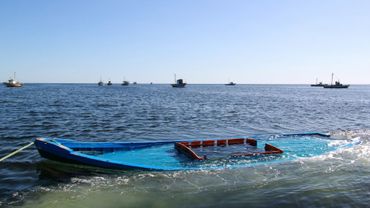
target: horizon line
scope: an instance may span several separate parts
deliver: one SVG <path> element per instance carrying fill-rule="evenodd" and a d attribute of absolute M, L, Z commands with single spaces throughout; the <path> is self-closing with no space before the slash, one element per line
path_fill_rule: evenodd
<path fill-rule="evenodd" d="M 310 85 L 313 83 L 236 83 L 236 85 Z M 94 82 L 23 82 L 23 84 L 97 84 L 97 81 L 96 83 Z M 228 83 L 226 83 L 187 83 L 187 85 L 224 85 Z M 151 82 L 153 83 L 147 82 L 137 82 L 137 85 L 144 84 L 151 85 L 149 84 L 166 85 L 170 85 L 174 83 L 157 83 Z M 349 84 L 352 85 L 370 85 L 370 83 L 356 83 L 354 84 Z M 112 82 L 112 84 L 117 85 L 121 85 L 121 82 Z M 134 82 L 130 82 L 130 85 L 136 85 L 132 83 Z"/>

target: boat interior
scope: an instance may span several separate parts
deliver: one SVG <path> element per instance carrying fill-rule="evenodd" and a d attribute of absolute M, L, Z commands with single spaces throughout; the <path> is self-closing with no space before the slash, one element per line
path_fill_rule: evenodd
<path fill-rule="evenodd" d="M 284 152 L 280 149 L 269 144 L 265 144 L 264 149 L 257 148 L 257 142 L 255 139 L 247 138 L 234 138 L 236 139 L 216 140 L 195 141 L 189 142 L 179 142 L 175 143 L 175 148 L 181 153 L 185 155 L 189 158 L 195 160 L 217 159 L 221 158 L 230 157 L 255 156 L 263 155 L 280 154 Z"/>

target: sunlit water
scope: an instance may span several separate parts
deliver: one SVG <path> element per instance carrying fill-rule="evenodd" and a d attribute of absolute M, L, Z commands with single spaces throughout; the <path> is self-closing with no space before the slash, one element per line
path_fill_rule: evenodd
<path fill-rule="evenodd" d="M 312 131 L 331 132 L 333 138 L 328 148 L 332 151 L 326 151 L 322 154 L 305 157 L 300 157 L 280 163 L 269 163 L 257 166 L 211 170 L 158 172 L 150 171 L 109 171 L 51 162 L 40 157 L 34 147 L 30 148 L 0 164 L 0 206 L 51 207 L 225 207 L 269 207 L 273 206 L 334 207 L 367 207 L 370 203 L 370 129 L 370 86 L 352 86 L 348 89 L 333 89 L 313 88 L 301 85 L 239 85 L 232 87 L 220 85 L 191 85 L 183 89 L 174 89 L 167 85 L 148 85 L 99 87 L 95 85 L 84 85 L 30 84 L 18 89 L 0 88 L 0 155 L 2 156 L 40 136 L 69 138 L 85 141 L 129 141 L 218 138 L 268 134 L 291 133 Z"/>

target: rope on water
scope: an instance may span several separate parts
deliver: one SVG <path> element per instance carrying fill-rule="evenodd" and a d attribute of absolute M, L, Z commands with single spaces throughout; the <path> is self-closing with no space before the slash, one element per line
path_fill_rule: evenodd
<path fill-rule="evenodd" d="M 1 162 L 8 158 L 13 156 L 18 153 L 34 144 L 33 142 L 32 142 L 28 144 L 13 152 L 1 158 L 0 161 Z"/>

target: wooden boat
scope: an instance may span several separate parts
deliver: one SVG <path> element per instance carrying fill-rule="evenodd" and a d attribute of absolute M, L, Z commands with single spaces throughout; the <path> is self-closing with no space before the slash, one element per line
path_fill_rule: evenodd
<path fill-rule="evenodd" d="M 263 136 L 258 139 L 246 138 L 218 139 L 211 140 L 171 141 L 141 142 L 81 142 L 72 140 L 53 138 L 37 138 L 34 142 L 41 156 L 53 160 L 70 163 L 112 169 L 131 169 L 154 170 L 175 170 L 216 169 L 228 167 L 244 167 L 253 164 L 282 161 L 300 156 L 311 156 L 331 150 L 329 145 L 326 145 L 328 135 L 317 133 L 300 134 L 282 135 L 271 137 Z M 284 155 L 282 158 L 278 155 Z"/>
<path fill-rule="evenodd" d="M 7 81 L 9 82 L 4 82 L 3 84 L 7 87 L 22 87 L 23 85 L 21 82 L 17 81 L 16 80 L 16 74 L 15 72 L 13 78 L 11 78 Z"/>

